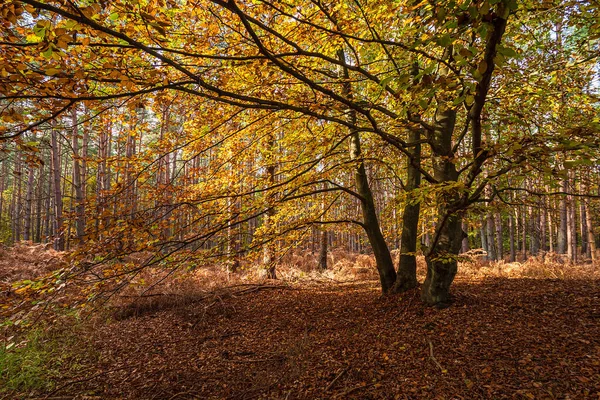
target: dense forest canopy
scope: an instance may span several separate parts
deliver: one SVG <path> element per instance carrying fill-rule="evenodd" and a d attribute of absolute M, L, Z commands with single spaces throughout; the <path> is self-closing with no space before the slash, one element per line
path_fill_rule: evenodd
<path fill-rule="evenodd" d="M 8 244 L 16 241 L 53 242 L 56 249 L 72 249 L 72 273 L 100 268 L 102 277 L 124 278 L 150 265 L 172 268 L 182 264 L 222 263 L 232 272 L 248 261 L 274 279 L 281 256 L 298 248 L 320 253 L 319 266 L 326 269 L 328 245 L 374 255 L 383 293 L 400 292 L 417 286 L 415 255 L 424 254 L 428 273 L 422 288 L 423 302 L 446 307 L 460 255 L 472 248 L 484 248 L 489 259 L 525 257 L 547 251 L 595 260 L 598 220 L 600 120 L 599 106 L 600 4 L 594 0 L 315 1 L 172 0 L 66 1 L 7 0 L 0 5 L 0 240 Z M 123 255 L 142 252 L 147 255 L 141 263 L 124 262 Z M 399 262 L 391 256 L 393 249 L 400 249 Z"/>

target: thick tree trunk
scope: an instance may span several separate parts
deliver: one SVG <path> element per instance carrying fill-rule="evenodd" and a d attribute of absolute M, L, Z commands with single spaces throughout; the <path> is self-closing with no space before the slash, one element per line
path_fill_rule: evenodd
<path fill-rule="evenodd" d="M 403 216 L 403 224 L 401 238 L 400 259 L 397 274 L 396 281 L 393 288 L 394 292 L 400 293 L 416 287 L 418 285 L 416 273 L 417 269 L 416 256 L 418 236 L 418 230 L 420 210 L 420 202 L 417 202 L 412 199 L 412 192 L 420 186 L 421 177 L 420 171 L 415 167 L 420 165 L 421 153 L 421 147 L 418 143 L 421 137 L 421 132 L 418 130 L 414 130 L 409 133 L 408 143 L 414 146 L 410 148 L 409 153 L 412 159 L 408 158 L 407 163 L 407 178 L 405 186 L 407 193 L 407 198 Z"/>
<path fill-rule="evenodd" d="M 426 255 L 427 275 L 422 287 L 422 299 L 426 304 L 444 307 L 450 304 L 450 294 L 449 290 L 457 271 L 457 259 L 464 233 L 462 229 L 462 215 L 452 208 L 459 199 L 459 195 L 444 193 L 440 195 L 435 232 L 431 247 Z M 432 140 L 434 178 L 439 182 L 452 182 L 457 180 L 458 174 L 455 165 L 452 161 L 452 134 L 455 126 L 456 112 L 450 109 L 438 110 L 435 116 L 435 123 Z"/>
<path fill-rule="evenodd" d="M 350 138 L 350 159 L 355 162 L 355 181 L 357 192 L 361 197 L 360 200 L 363 218 L 363 225 L 375 256 L 376 264 L 380 279 L 383 294 L 388 293 L 394 284 L 396 279 L 396 273 L 391 255 L 380 228 L 372 192 L 369 183 L 364 162 L 362 158 L 359 131 L 352 127 Z M 343 68 L 343 74 L 345 81 L 343 87 L 343 93 L 348 99 L 352 100 L 352 91 L 347 68 Z M 357 118 L 355 110 L 349 110 L 349 121 L 353 127 L 357 125 Z M 338 59 L 345 64 L 345 56 L 343 50 L 338 50 Z"/>

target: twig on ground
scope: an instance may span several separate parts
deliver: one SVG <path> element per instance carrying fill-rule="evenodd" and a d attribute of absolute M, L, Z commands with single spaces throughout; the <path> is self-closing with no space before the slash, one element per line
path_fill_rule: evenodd
<path fill-rule="evenodd" d="M 349 371 L 350 367 L 349 365 L 348 367 L 344 368 L 329 384 L 326 388 L 325 391 L 329 391 L 334 385 L 345 373 Z"/>
<path fill-rule="evenodd" d="M 344 397 L 349 395 L 355 392 L 375 385 L 375 383 L 370 383 L 372 384 L 360 385 L 355 387 L 348 390 L 344 392 L 334 396 L 335 397 Z"/>
<path fill-rule="evenodd" d="M 51 396 L 63 389 L 74 384 L 86 382 L 94 379 L 105 374 L 118 371 L 125 369 L 132 368 L 129 366 L 126 366 L 113 369 L 100 372 L 89 377 L 84 378 L 70 381 L 57 388 L 48 394 L 44 399 L 49 400 L 53 398 Z"/>
<path fill-rule="evenodd" d="M 433 346 L 432 342 L 428 339 L 427 340 L 429 344 L 430 353 L 430 357 L 434 363 L 438 366 L 442 373 L 445 373 L 446 371 L 434 356 Z"/>

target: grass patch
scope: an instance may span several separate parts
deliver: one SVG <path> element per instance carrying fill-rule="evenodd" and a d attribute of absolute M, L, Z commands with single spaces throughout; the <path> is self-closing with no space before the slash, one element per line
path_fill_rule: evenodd
<path fill-rule="evenodd" d="M 76 324 L 62 329 L 50 329 L 38 328 L 32 329 L 18 341 L 9 340 L 0 345 L 0 396 L 8 394 L 42 393 L 54 390 L 60 377 L 80 369 L 90 358 L 91 348 L 83 342 L 80 327 Z"/>

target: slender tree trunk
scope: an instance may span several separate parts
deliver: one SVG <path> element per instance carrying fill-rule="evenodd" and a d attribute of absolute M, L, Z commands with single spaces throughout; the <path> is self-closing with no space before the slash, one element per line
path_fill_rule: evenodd
<path fill-rule="evenodd" d="M 487 225 L 486 220 L 484 216 L 481 216 L 480 223 L 481 221 L 480 232 L 481 242 L 482 248 L 485 252 L 486 254 L 486 258 L 489 258 L 489 251 L 486 230 Z"/>
<path fill-rule="evenodd" d="M 468 234 L 467 236 L 466 234 L 462 241 L 461 248 L 461 253 L 465 253 L 469 251 L 470 250 Z M 462 226 L 463 231 L 466 233 L 468 229 L 468 225 L 467 225 L 466 221 L 463 221 Z"/>
<path fill-rule="evenodd" d="M 522 255 L 523 261 L 527 261 L 527 209 L 525 206 L 522 212 Z"/>
<path fill-rule="evenodd" d="M 63 214 L 61 184 L 61 176 L 60 147 L 57 139 L 58 135 L 57 129 L 53 127 L 51 130 L 51 147 L 52 169 L 53 192 L 54 200 L 54 218 L 53 222 L 55 239 L 54 240 L 54 249 L 60 251 L 64 250 L 65 241 L 64 243 L 63 220 Z"/>
<path fill-rule="evenodd" d="M 495 232 L 495 225 L 493 216 L 491 213 L 486 216 L 486 230 L 488 249 L 489 249 L 488 256 L 488 260 L 493 261 L 497 261 L 497 257 L 495 237 L 494 238 Z"/>
<path fill-rule="evenodd" d="M 23 170 L 23 161 L 21 155 L 17 155 L 16 178 L 16 183 L 17 187 L 15 192 L 15 196 L 13 196 L 15 205 L 13 209 L 14 211 L 13 221 L 14 223 L 14 241 L 17 242 L 21 240 L 22 228 L 22 192 Z"/>
<path fill-rule="evenodd" d="M 596 245 L 594 233 L 594 227 L 591 216 L 591 210 L 589 201 L 587 201 L 586 207 L 587 209 L 585 215 L 586 221 L 588 249 L 588 255 L 591 259 L 594 264 L 596 263 L 597 259 Z"/>
<path fill-rule="evenodd" d="M 540 244 L 540 210 L 532 206 L 529 207 L 530 217 L 529 219 L 530 223 L 530 234 L 531 232 L 530 241 L 530 251 L 532 256 L 536 256 L 539 254 Z"/>
<path fill-rule="evenodd" d="M 515 235 L 516 237 L 515 226 L 515 220 L 512 211 L 509 211 L 509 231 L 510 253 L 510 262 L 515 262 L 516 260 Z"/>
<path fill-rule="evenodd" d="M 25 212 L 24 235 L 24 240 L 33 240 L 33 234 L 32 230 L 33 222 L 32 214 L 33 210 L 33 201 L 34 179 L 35 168 L 32 164 L 28 164 L 28 176 L 26 192 L 25 205 Z"/>
<path fill-rule="evenodd" d="M 85 234 L 85 211 L 82 173 L 80 161 L 79 147 L 78 130 L 77 111 L 75 107 L 72 108 L 72 139 L 73 161 L 73 189 L 75 192 L 75 201 L 76 219 L 75 223 L 76 227 L 76 233 L 79 245 L 83 245 Z"/>
<path fill-rule="evenodd" d="M 351 128 L 350 143 L 350 159 L 355 162 L 355 182 L 358 194 L 361 196 L 360 200 L 363 218 L 363 225 L 374 253 L 383 293 L 385 294 L 389 292 L 396 280 L 396 273 L 391 255 L 380 228 L 372 192 L 369 183 L 361 151 L 360 138 L 358 130 Z M 343 87 L 343 93 L 348 99 L 352 99 L 352 91 L 347 68 L 343 68 L 343 72 L 345 81 Z M 355 110 L 349 110 L 349 121 L 353 127 L 357 126 L 357 118 Z M 338 50 L 338 56 L 341 62 L 345 64 L 345 56 L 343 50 Z"/>
<path fill-rule="evenodd" d="M 320 246 L 318 264 L 318 270 L 326 270 L 328 267 L 328 256 L 327 258 L 328 252 L 328 231 L 325 229 L 323 229 L 320 236 Z"/>
<path fill-rule="evenodd" d="M 39 172 L 39 176 L 37 184 L 36 204 L 35 223 L 35 232 L 34 241 L 37 243 L 41 243 L 42 239 L 42 213 L 44 192 L 45 176 L 45 163 L 40 166 Z"/>
<path fill-rule="evenodd" d="M 498 260 L 502 261 L 504 256 L 503 247 L 503 234 L 502 219 L 500 213 L 496 212 L 494 216 L 495 222 L 496 249 L 496 254 Z"/>
<path fill-rule="evenodd" d="M 576 217 L 575 202 L 572 195 L 568 195 L 566 203 L 567 203 L 567 253 L 568 257 L 571 262 L 576 262 L 577 258 L 577 238 Z M 573 172 L 569 171 L 568 185 L 567 186 L 569 193 L 573 192 L 573 188 L 574 184 L 572 173 Z"/>
<path fill-rule="evenodd" d="M 559 209 L 559 228 L 557 238 L 557 254 L 565 254 L 567 251 L 567 241 L 568 243 L 567 234 L 567 204 L 566 197 L 563 195 L 560 200 Z M 565 178 L 562 183 L 562 191 L 567 193 L 568 189 L 568 183 Z"/>
<path fill-rule="evenodd" d="M 266 177 L 267 187 L 269 188 L 274 187 L 276 175 L 275 153 L 276 139 L 274 134 L 271 131 L 267 136 L 265 149 L 263 152 L 263 156 L 266 168 Z M 277 279 L 275 257 L 275 244 L 271 239 L 263 245 L 263 264 L 268 279 Z M 270 230 L 276 213 L 275 206 L 275 198 L 272 190 L 267 190 L 267 203 L 269 208 L 264 217 L 264 224 L 267 232 Z"/>
<path fill-rule="evenodd" d="M 417 268 L 416 256 L 418 236 L 418 231 L 420 208 L 420 202 L 414 202 L 412 192 L 419 188 L 421 181 L 420 171 L 415 167 L 420 165 L 421 153 L 421 147 L 418 143 L 421 138 L 421 132 L 418 130 L 413 130 L 409 132 L 408 143 L 414 145 L 409 149 L 410 158 L 407 159 L 407 178 L 405 186 L 407 194 L 407 199 L 403 215 L 403 224 L 401 238 L 400 258 L 396 281 L 393 288 L 394 292 L 400 293 L 416 287 L 418 285 L 416 272 Z"/>

